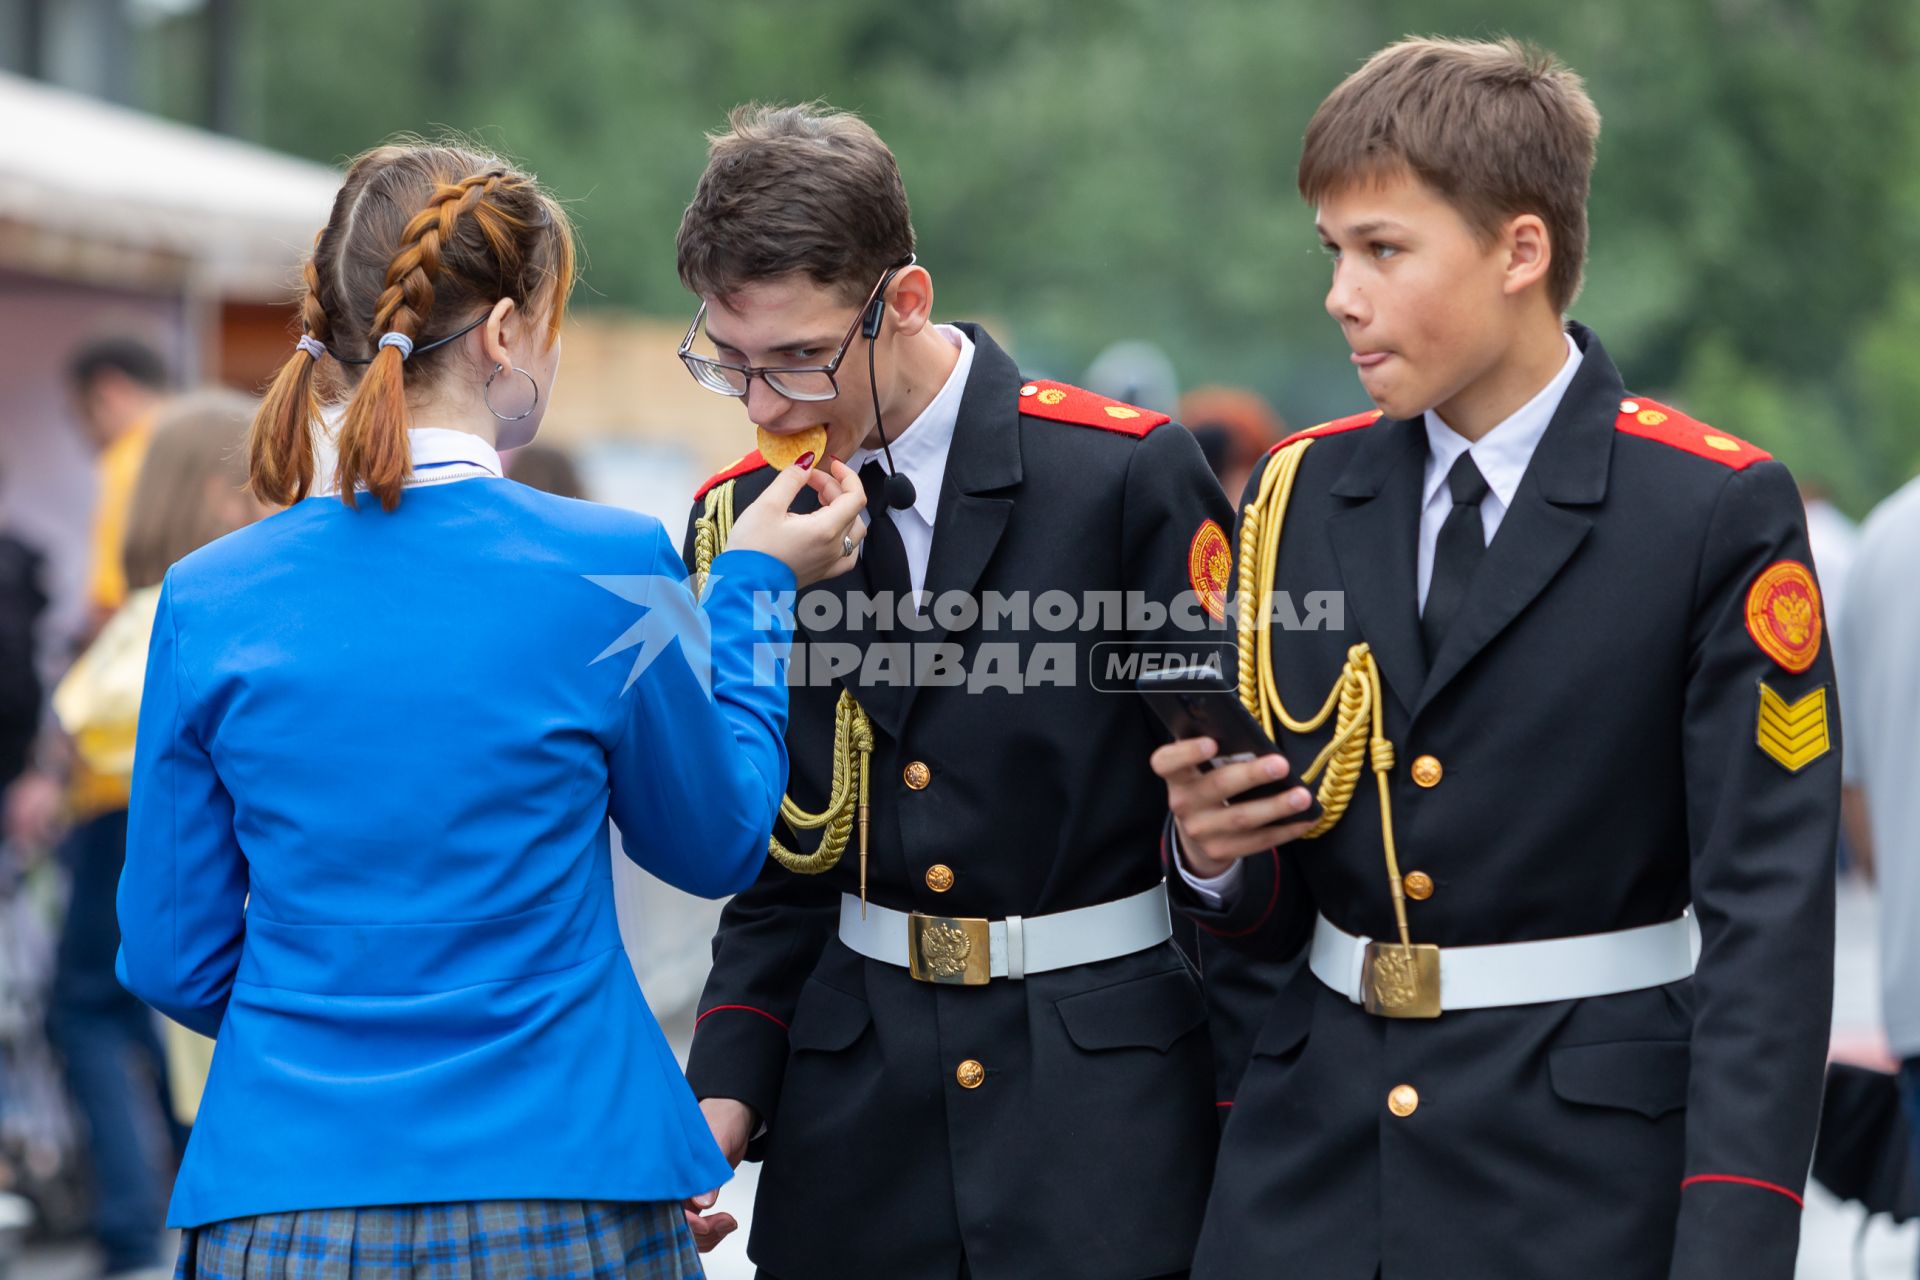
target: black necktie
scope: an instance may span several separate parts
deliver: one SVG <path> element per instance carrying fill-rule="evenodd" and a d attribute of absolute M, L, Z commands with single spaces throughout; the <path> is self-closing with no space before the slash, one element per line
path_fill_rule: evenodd
<path fill-rule="evenodd" d="M 889 617 L 897 621 L 900 601 L 908 597 L 912 590 L 910 570 L 903 541 L 886 502 L 885 486 L 888 475 L 876 458 L 860 467 L 859 476 L 867 496 L 868 532 L 860 552 L 866 572 L 869 592 L 891 594 Z"/>
<path fill-rule="evenodd" d="M 1490 488 L 1469 454 L 1462 453 L 1450 470 L 1446 479 L 1454 503 L 1438 535 L 1426 603 L 1421 616 L 1421 629 L 1429 662 L 1437 655 L 1444 637 L 1460 611 L 1474 573 L 1485 553 L 1485 541 L 1481 505 Z"/>

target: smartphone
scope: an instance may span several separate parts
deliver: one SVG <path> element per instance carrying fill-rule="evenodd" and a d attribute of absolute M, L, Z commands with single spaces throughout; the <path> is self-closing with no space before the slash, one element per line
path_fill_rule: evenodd
<path fill-rule="evenodd" d="M 1136 688 L 1175 739 L 1212 738 L 1220 753 L 1199 766 L 1202 771 L 1281 753 L 1259 723 L 1249 714 L 1219 671 L 1205 667 L 1173 667 L 1137 677 Z M 1233 798 L 1232 803 L 1278 795 L 1300 784 L 1290 772 L 1288 777 L 1248 789 Z M 1316 796 L 1292 821 L 1317 821 L 1322 811 Z"/>

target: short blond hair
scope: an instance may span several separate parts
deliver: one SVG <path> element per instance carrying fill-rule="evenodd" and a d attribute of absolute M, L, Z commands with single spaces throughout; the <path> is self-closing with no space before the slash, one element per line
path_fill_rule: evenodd
<path fill-rule="evenodd" d="M 1324 99 L 1308 126 L 1298 172 L 1299 192 L 1312 205 L 1343 189 L 1406 171 L 1438 193 L 1482 236 L 1491 237 L 1502 220 L 1528 212 L 1540 217 L 1548 229 L 1552 254 L 1547 283 L 1553 305 L 1564 314 L 1580 290 L 1588 243 L 1587 203 L 1601 119 L 1579 76 L 1546 50 L 1508 38 L 1490 41 L 1411 37 L 1379 51 Z"/>

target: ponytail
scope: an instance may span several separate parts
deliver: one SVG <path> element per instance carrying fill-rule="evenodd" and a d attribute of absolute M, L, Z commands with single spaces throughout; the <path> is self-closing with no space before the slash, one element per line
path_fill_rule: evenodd
<path fill-rule="evenodd" d="M 405 227 L 385 277 L 385 288 L 375 306 L 370 341 L 377 343 L 372 362 L 350 400 L 338 437 L 338 488 L 345 505 L 356 508 L 355 489 L 366 488 L 389 513 L 397 507 L 411 464 L 403 367 L 432 311 L 444 247 L 452 238 L 461 216 L 479 204 L 507 175 L 494 169 L 454 183 L 441 183 L 428 203 Z"/>
<path fill-rule="evenodd" d="M 248 484 L 258 499 L 276 506 L 288 506 L 305 498 L 311 492 L 314 476 L 313 425 L 319 414 L 315 367 L 330 336 L 330 321 L 320 296 L 319 277 L 314 258 L 310 257 L 305 267 L 306 293 L 301 307 L 304 332 L 302 342 L 276 376 L 255 413 L 248 437 Z"/>

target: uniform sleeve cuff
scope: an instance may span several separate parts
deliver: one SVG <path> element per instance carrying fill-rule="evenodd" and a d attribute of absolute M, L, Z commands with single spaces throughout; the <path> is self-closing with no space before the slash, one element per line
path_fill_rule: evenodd
<path fill-rule="evenodd" d="M 1217 876 L 1201 877 L 1190 869 L 1181 849 L 1177 826 L 1169 818 L 1167 838 L 1171 861 L 1181 879 L 1207 907 L 1217 910 L 1222 909 L 1237 898 L 1244 875 L 1244 868 L 1238 860 Z"/>

